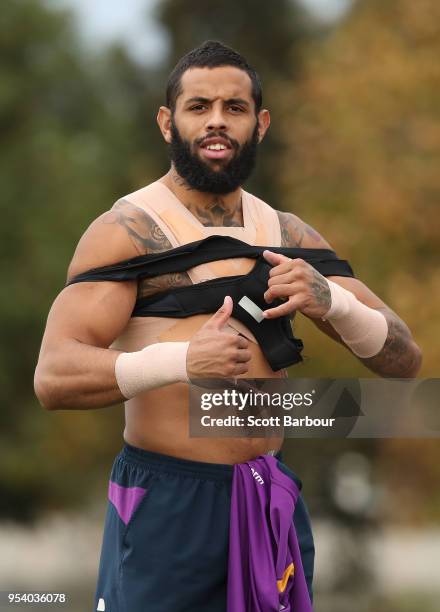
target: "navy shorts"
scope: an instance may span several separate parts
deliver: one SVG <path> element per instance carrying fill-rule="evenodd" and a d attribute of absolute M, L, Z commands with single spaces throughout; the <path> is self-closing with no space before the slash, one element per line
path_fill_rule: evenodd
<path fill-rule="evenodd" d="M 105 524 L 94 610 L 111 612 L 226 612 L 226 590 L 228 559 L 229 519 L 233 467 L 229 465 L 189 461 L 142 450 L 126 444 L 114 461 L 109 486 L 109 500 Z M 294 522 L 299 542 L 304 570 L 310 594 L 312 589 L 314 546 L 309 517 L 304 502 L 300 496 L 295 509 Z"/>

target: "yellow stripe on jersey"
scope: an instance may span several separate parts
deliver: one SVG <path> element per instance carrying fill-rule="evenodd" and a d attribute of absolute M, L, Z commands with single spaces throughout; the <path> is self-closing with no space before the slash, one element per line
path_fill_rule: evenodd
<path fill-rule="evenodd" d="M 283 577 L 279 580 L 277 580 L 277 585 L 279 593 L 283 593 L 286 587 L 289 577 L 294 574 L 294 565 L 292 562 L 285 570 L 283 574 Z"/>

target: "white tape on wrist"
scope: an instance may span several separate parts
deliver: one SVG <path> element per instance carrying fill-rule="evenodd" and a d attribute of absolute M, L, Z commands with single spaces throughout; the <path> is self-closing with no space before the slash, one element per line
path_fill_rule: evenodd
<path fill-rule="evenodd" d="M 362 358 L 372 357 L 380 352 L 384 345 L 388 334 L 388 324 L 384 315 L 380 312 L 367 306 L 358 300 L 354 294 L 334 282 L 327 280 L 331 293 L 331 307 L 321 320 L 327 320 L 339 334 L 346 345 L 351 349 L 353 353 Z"/>
<path fill-rule="evenodd" d="M 186 366 L 186 360 L 189 342 L 164 342 L 150 345 L 139 351 L 131 353 L 121 353 L 117 358 L 115 364 L 115 377 L 120 390 L 127 400 L 145 391 L 177 382 L 189 382 Z"/>

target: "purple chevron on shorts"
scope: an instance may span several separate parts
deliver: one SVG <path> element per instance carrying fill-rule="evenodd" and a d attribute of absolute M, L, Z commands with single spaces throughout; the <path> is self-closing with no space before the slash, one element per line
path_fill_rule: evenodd
<path fill-rule="evenodd" d="M 299 490 L 296 482 L 280 469 L 278 460 L 274 457 L 266 455 L 245 463 L 234 465 L 232 489 L 229 541 L 227 612 L 272 612 L 282 610 L 286 612 L 313 612 L 302 563 L 298 541 L 293 521 L 295 505 L 299 495 Z"/>
<path fill-rule="evenodd" d="M 142 499 L 146 493 L 146 489 L 139 487 L 126 487 L 119 485 L 113 481 L 109 481 L 108 496 L 109 500 L 114 506 L 121 520 L 127 525 Z"/>

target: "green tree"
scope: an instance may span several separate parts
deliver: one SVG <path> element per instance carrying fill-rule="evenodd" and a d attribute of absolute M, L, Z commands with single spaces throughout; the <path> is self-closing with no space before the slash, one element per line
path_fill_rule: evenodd
<path fill-rule="evenodd" d="M 318 229 L 329 241 L 341 256 L 350 260 L 357 275 L 407 322 L 425 354 L 420 376 L 437 377 L 440 358 L 438 307 L 440 300 L 439 246 L 440 220 L 437 209 L 440 196 L 440 176 L 438 170 L 440 159 L 440 66 L 436 60 L 440 52 L 440 4 L 434 0 L 425 0 L 415 3 L 410 0 L 360 0 L 341 25 L 323 37 L 308 42 L 303 50 L 304 64 L 303 78 L 286 92 L 278 137 L 283 139 L 286 153 L 280 163 L 283 204 Z M 440 476 L 438 440 L 391 440 L 378 443 L 376 459 L 377 476 L 385 481 L 388 492 L 388 510 L 383 508 L 383 517 L 404 520 L 438 519 L 440 502 L 437 484 Z M 345 350 L 323 336 L 303 318 L 298 323 L 298 333 L 303 339 L 310 358 L 306 364 L 295 369 L 296 376 L 368 376 L 369 372 Z M 328 450 L 328 442 L 321 448 Z"/>
<path fill-rule="evenodd" d="M 33 373 L 46 318 L 51 302 L 64 285 L 67 266 L 80 235 L 93 219 L 112 205 L 116 198 L 148 181 L 154 151 L 146 147 L 143 132 L 148 121 L 141 116 L 141 106 L 147 94 L 148 79 L 141 69 L 132 63 L 124 50 L 115 48 L 95 58 L 83 56 L 70 13 L 49 10 L 41 0 L 22 0 L 4 5 L 0 25 L 0 123 L 3 139 L 0 155 L 1 205 L 2 282 L 0 288 L 0 318 L 2 322 L 2 342 L 0 352 L 0 379 L 2 394 L 0 441 L 0 513 L 25 518 L 34 515 L 40 508 L 80 499 L 88 490 L 88 484 L 81 481 L 85 475 L 92 483 L 101 460 L 122 434 L 122 414 L 119 406 L 100 413 L 76 414 L 73 425 L 72 414 L 48 414 L 39 406 L 32 389 Z"/>
<path fill-rule="evenodd" d="M 423 376 L 435 375 L 440 357 L 439 327 L 435 323 L 440 296 L 439 249 L 440 222 L 436 207 L 440 191 L 438 165 L 440 156 L 439 133 L 440 118 L 439 67 L 435 60 L 440 50 L 439 24 L 440 7 L 435 0 L 426 0 L 416 4 L 408 0 L 392 0 L 388 2 L 365 0 L 358 3 L 343 24 L 328 36 L 310 43 L 304 50 L 304 79 L 292 86 L 283 99 L 285 120 L 276 126 L 285 145 L 285 154 L 280 163 L 280 180 L 283 186 L 283 205 L 290 208 L 322 232 L 342 256 L 351 260 L 358 275 L 407 321 L 424 351 Z M 342 349 L 340 373 L 365 374 L 365 368 L 343 358 Z M 314 336 L 321 352 L 326 345 Z"/>

